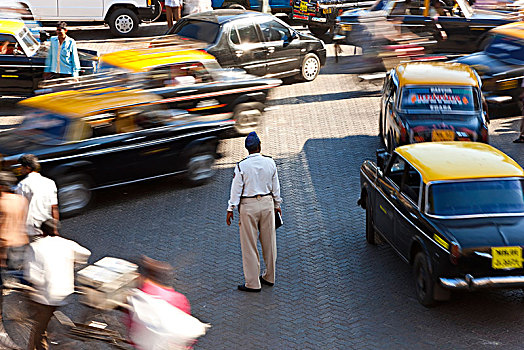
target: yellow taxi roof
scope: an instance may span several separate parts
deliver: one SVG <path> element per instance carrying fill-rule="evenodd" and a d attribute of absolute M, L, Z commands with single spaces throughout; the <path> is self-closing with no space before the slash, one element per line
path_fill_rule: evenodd
<path fill-rule="evenodd" d="M 400 86 L 411 85 L 449 85 L 472 86 L 478 86 L 479 84 L 475 71 L 467 65 L 459 63 L 435 62 L 410 62 L 399 64 L 396 68 Z"/>
<path fill-rule="evenodd" d="M 24 22 L 12 20 L 0 20 L 0 33 L 15 35 L 19 33 L 25 26 Z"/>
<path fill-rule="evenodd" d="M 164 48 L 152 48 L 150 49 L 134 49 L 114 52 L 107 54 L 101 56 L 100 60 L 116 67 L 119 67 L 136 72 L 142 72 L 150 70 L 152 68 L 159 66 L 194 61 L 215 60 L 215 57 L 203 51 L 191 49 L 185 50 L 171 50 Z"/>
<path fill-rule="evenodd" d="M 499 150 L 487 144 L 474 142 L 427 142 L 400 146 L 395 151 L 403 157 L 421 173 L 424 183 L 442 180 L 453 180 L 483 178 L 520 177 L 524 177 L 524 170 L 511 158 Z"/>
<path fill-rule="evenodd" d="M 55 113 L 75 118 L 83 117 L 107 111 L 129 106 L 144 104 L 155 101 L 160 100 L 160 96 L 144 92 L 143 90 L 135 90 L 112 88 L 81 91 L 64 91 L 32 97 L 19 102 L 23 106 L 46 110 Z"/>
<path fill-rule="evenodd" d="M 500 26 L 493 29 L 490 31 L 493 33 L 510 36 L 520 39 L 524 39 L 524 22 L 516 22 L 512 23 Z"/>

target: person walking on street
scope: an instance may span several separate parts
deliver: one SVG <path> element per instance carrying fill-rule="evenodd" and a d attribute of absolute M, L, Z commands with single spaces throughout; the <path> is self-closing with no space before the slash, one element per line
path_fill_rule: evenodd
<path fill-rule="evenodd" d="M 50 48 L 45 62 L 44 79 L 73 77 L 77 77 L 80 70 L 80 63 L 75 40 L 67 36 L 67 24 L 64 22 L 58 22 L 56 30 L 57 36 L 50 37 Z"/>
<path fill-rule="evenodd" d="M 167 24 L 169 29 L 181 18 L 182 0 L 166 0 L 165 2 L 166 16 Z"/>
<path fill-rule="evenodd" d="M 57 236 L 59 222 L 53 218 L 44 222 L 41 227 L 43 238 L 31 243 L 26 255 L 25 277 L 33 286 L 35 291 L 30 295 L 34 312 L 33 323 L 28 344 L 28 350 L 40 349 L 49 349 L 45 337 L 47 326 L 54 312 L 58 307 L 66 304 L 66 298 L 74 292 L 74 266 L 75 262 L 86 264 L 91 252 L 74 241 Z"/>
<path fill-rule="evenodd" d="M 521 115 L 522 115 L 520 128 L 520 132 L 519 137 L 515 140 L 512 142 L 517 143 L 524 143 L 524 79 L 521 86 L 522 90 L 521 93 L 519 97 L 521 102 Z"/>
<path fill-rule="evenodd" d="M 0 173 L 0 345 L 12 349 L 20 349 L 9 336 L 3 325 L 3 298 L 4 278 L 2 270 L 6 269 L 12 271 L 14 270 L 23 273 L 23 264 L 25 256 L 25 251 L 29 242 L 26 232 L 26 221 L 28 206 L 28 202 L 24 197 L 11 192 L 12 186 L 16 183 L 16 179 L 12 173 L 4 171 Z"/>
<path fill-rule="evenodd" d="M 21 166 L 21 172 L 25 177 L 16 187 L 15 192 L 25 197 L 29 203 L 27 219 L 27 233 L 31 241 L 42 234 L 40 228 L 44 221 L 53 218 L 57 220 L 59 219 L 57 188 L 54 181 L 39 174 L 40 165 L 37 157 L 31 154 L 25 154 L 18 159 Z"/>
<path fill-rule="evenodd" d="M 239 290 L 247 292 L 260 292 L 262 284 L 273 286 L 275 282 L 276 244 L 275 213 L 281 214 L 281 206 L 280 188 L 276 164 L 272 158 L 261 155 L 261 141 L 255 132 L 250 132 L 245 141 L 245 146 L 249 153 L 248 157 L 238 163 L 235 168 L 228 205 L 226 220 L 228 227 L 234 218 L 233 211 L 235 207 L 239 207 L 239 226 L 245 284 L 237 286 Z M 267 270 L 260 276 L 260 260 L 257 248 L 257 240 L 260 236 L 263 257 Z"/>

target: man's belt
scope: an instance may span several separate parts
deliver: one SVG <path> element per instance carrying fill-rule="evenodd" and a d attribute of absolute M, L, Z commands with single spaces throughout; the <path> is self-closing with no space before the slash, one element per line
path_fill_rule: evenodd
<path fill-rule="evenodd" d="M 268 193 L 266 194 L 262 194 L 251 196 L 242 196 L 241 199 L 250 198 L 258 198 L 267 196 L 272 195 L 272 193 Z"/>

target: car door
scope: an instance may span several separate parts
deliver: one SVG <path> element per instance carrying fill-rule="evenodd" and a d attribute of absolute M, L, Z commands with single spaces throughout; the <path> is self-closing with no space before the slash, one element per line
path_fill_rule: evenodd
<path fill-rule="evenodd" d="M 394 206 L 400 195 L 399 191 L 406 163 L 403 158 L 399 157 L 397 154 L 393 154 L 392 158 L 389 163 L 383 176 L 377 178 L 377 186 L 378 194 L 373 208 L 374 216 L 374 222 L 376 227 L 383 236 L 392 244 L 395 242 L 394 237 L 394 223 L 398 218 L 398 214 Z"/>
<path fill-rule="evenodd" d="M 267 51 L 267 74 L 278 74 L 288 72 L 299 69 L 301 64 L 300 58 L 301 50 L 301 45 L 300 41 L 292 29 L 270 16 L 259 16 L 256 20 L 257 25 L 264 40 Z"/>
<path fill-rule="evenodd" d="M 6 34 L 0 34 L 0 93 L 6 95 L 12 94 L 15 95 L 28 95 L 32 93 L 33 89 L 33 70 L 31 60 L 23 51 L 14 36 Z"/>
<path fill-rule="evenodd" d="M 234 62 L 236 67 L 246 70 L 248 73 L 258 75 L 265 75 L 267 72 L 267 51 L 265 43 L 261 39 L 254 23 L 251 18 L 247 18 L 232 22 L 230 28 L 228 39 Z"/>
<path fill-rule="evenodd" d="M 57 6 L 58 0 L 25 0 L 24 2 L 28 5 L 35 20 L 48 20 L 57 18 L 58 14 Z"/>
<path fill-rule="evenodd" d="M 66 18 L 70 19 L 79 18 L 77 19 L 88 18 L 93 19 L 98 18 L 102 18 L 104 10 L 104 0 L 75 1 L 67 0 L 58 0 L 58 16 L 62 18 Z"/>
<path fill-rule="evenodd" d="M 405 257 L 409 257 L 409 253 L 413 237 L 418 234 L 417 224 L 420 219 L 420 215 L 419 206 L 421 205 L 422 185 L 422 179 L 420 173 L 406 161 L 400 187 L 400 195 L 393 199 L 392 202 L 398 212 L 398 218 L 394 224 L 394 241 L 399 253 Z"/>

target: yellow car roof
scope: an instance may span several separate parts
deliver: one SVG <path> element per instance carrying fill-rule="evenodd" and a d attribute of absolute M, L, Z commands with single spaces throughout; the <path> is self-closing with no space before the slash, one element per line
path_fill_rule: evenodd
<path fill-rule="evenodd" d="M 12 20 L 0 20 L 0 33 L 15 35 L 19 33 L 25 26 L 24 22 Z"/>
<path fill-rule="evenodd" d="M 467 65 L 459 63 L 435 62 L 411 62 L 399 64 L 396 68 L 400 86 L 411 85 L 449 85 L 472 86 L 478 86 L 479 84 L 475 71 Z"/>
<path fill-rule="evenodd" d="M 55 113 L 75 118 L 79 118 L 99 113 L 124 107 L 130 107 L 136 105 L 146 104 L 154 101 L 161 100 L 160 96 L 144 92 L 143 90 L 135 90 L 112 88 L 81 91 L 76 90 L 64 91 L 32 97 L 19 102 L 23 106 L 46 110 Z"/>
<path fill-rule="evenodd" d="M 215 57 L 204 51 L 190 49 L 188 50 L 177 50 L 162 48 L 153 48 L 149 49 L 134 49 L 114 52 L 107 54 L 101 56 L 100 61 L 104 62 L 116 67 L 120 67 L 135 72 L 144 72 L 149 70 L 154 67 L 185 62 L 211 60 L 215 60 Z"/>
<path fill-rule="evenodd" d="M 524 22 L 516 22 L 512 23 L 500 26 L 493 29 L 490 31 L 493 33 L 510 36 L 520 39 L 524 39 Z"/>
<path fill-rule="evenodd" d="M 421 173 L 424 183 L 433 181 L 488 178 L 515 177 L 524 177 L 524 170 L 511 158 L 499 150 L 487 144 L 474 142 L 427 142 L 400 146 L 395 151 L 403 157 Z"/>

